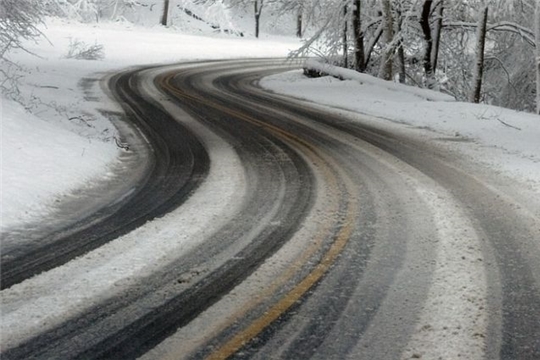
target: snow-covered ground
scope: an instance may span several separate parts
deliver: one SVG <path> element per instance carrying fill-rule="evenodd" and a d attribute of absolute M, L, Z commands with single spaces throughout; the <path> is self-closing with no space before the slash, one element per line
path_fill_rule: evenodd
<path fill-rule="evenodd" d="M 56 19 L 49 19 L 43 31 L 47 38 L 41 38 L 35 43 L 29 42 L 26 49 L 35 55 L 21 51 L 10 54 L 10 59 L 22 68 L 15 73 L 24 77 L 20 81 L 21 101 L 24 105 L 2 98 L 1 173 L 0 231 L 37 219 L 53 207 L 59 198 L 91 181 L 107 176 L 108 170 L 117 162 L 120 150 L 115 143 L 116 130 L 107 118 L 102 115 L 102 110 L 119 110 L 102 91 L 97 81 L 106 74 L 129 66 L 178 62 L 199 59 L 247 58 L 256 57 L 284 57 L 291 50 L 298 46 L 298 42 L 289 38 L 268 36 L 263 40 L 230 36 L 214 32 L 210 27 L 191 29 L 190 33 L 202 33 L 206 36 L 189 35 L 178 32 L 176 28 L 166 29 L 162 27 L 138 27 L 128 23 L 83 24 Z M 70 42 L 79 41 L 89 45 L 102 44 L 104 57 L 101 61 L 66 59 Z"/>
<path fill-rule="evenodd" d="M 540 194 L 540 116 L 488 105 L 457 102 L 452 97 L 436 92 L 385 81 L 363 74 L 310 61 L 310 66 L 334 75 L 310 79 L 304 76 L 301 70 L 275 75 L 262 80 L 261 85 L 268 90 L 336 108 L 352 120 L 395 129 L 413 128 L 419 134 L 462 154 L 477 162 L 520 181 Z"/>

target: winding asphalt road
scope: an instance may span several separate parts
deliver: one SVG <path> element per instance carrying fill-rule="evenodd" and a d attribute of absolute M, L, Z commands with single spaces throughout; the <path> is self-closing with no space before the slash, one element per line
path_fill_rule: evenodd
<path fill-rule="evenodd" d="M 42 272 L 61 265 L 76 257 L 86 253 L 140 226 L 149 220 L 162 216 L 183 202 L 204 179 L 209 167 L 208 155 L 200 142 L 188 129 L 174 121 L 170 121 L 170 117 L 158 107 L 136 105 L 143 101 L 137 91 L 128 85 L 134 73 L 129 72 L 111 78 L 110 83 L 119 102 L 123 103 L 131 123 L 150 145 L 152 150 L 150 158 L 142 160 L 148 163 L 140 172 L 138 182 L 126 190 L 124 194 L 111 194 L 121 197 L 121 201 L 114 201 L 87 216 L 49 230 L 39 228 L 36 235 L 25 233 L 26 237 L 35 237 L 34 241 L 25 246 L 3 247 L 0 268 L 2 290 Z M 9 234 L 2 240 L 10 242 Z M 13 237 L 21 236 L 16 233 Z"/>
<path fill-rule="evenodd" d="M 257 87 L 258 78 L 292 67 L 271 59 L 207 62 L 125 72 L 110 79 L 111 90 L 126 111 L 140 142 L 147 141 L 149 148 L 144 170 L 138 173 L 136 185 L 122 200 L 47 236 L 42 247 L 13 248 L 2 264 L 2 289 L 6 289 L 38 273 L 54 268 L 178 207 L 197 194 L 213 165 L 214 150 L 200 126 L 210 131 L 234 149 L 242 164 L 244 192 L 231 207 L 230 219 L 191 250 L 138 280 L 135 285 L 59 322 L 54 327 L 2 350 L 2 359 L 117 359 L 146 358 L 373 359 L 440 358 L 539 359 L 540 353 L 540 209 L 538 200 L 526 196 L 526 191 L 427 140 L 366 121 L 354 121 L 346 114 L 266 92 Z M 185 113 L 199 125 L 181 121 L 174 111 Z"/>

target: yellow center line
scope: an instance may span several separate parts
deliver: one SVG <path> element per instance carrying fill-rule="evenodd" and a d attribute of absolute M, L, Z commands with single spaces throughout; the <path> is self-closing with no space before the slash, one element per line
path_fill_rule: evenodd
<path fill-rule="evenodd" d="M 213 338 L 244 316 L 267 299 L 295 275 L 322 246 L 324 239 L 328 237 L 332 230 L 332 222 L 326 222 L 320 226 L 316 232 L 317 236 L 310 243 L 308 247 L 290 264 L 288 264 L 284 272 L 268 286 L 251 300 L 242 305 L 241 309 L 228 316 L 226 321 L 223 322 L 210 333 L 205 335 L 201 341 L 207 341 Z M 327 205 L 332 213 L 337 213 L 339 209 L 339 204 L 336 200 L 337 197 L 331 197 L 332 202 Z M 329 173 L 324 176 L 331 178 L 335 184 L 335 178 Z"/>
<path fill-rule="evenodd" d="M 330 268 L 346 245 L 353 231 L 357 204 L 355 198 L 351 196 L 348 201 L 345 221 L 330 247 L 319 264 L 291 290 L 260 317 L 255 320 L 246 328 L 235 335 L 214 352 L 207 357 L 208 360 L 223 359 L 230 357 L 282 315 L 321 279 Z M 302 139 L 277 127 L 252 118 L 240 112 L 228 108 L 191 94 L 186 93 L 174 87 L 170 82 L 177 73 L 170 73 L 160 79 L 161 85 L 170 92 L 179 97 L 190 99 L 214 108 L 250 123 L 263 127 L 281 137 L 285 137 L 291 142 L 295 143 L 297 147 L 304 149 L 303 153 L 315 163 L 319 165 L 327 182 L 337 188 L 337 178 L 331 165 L 334 161 L 318 152 L 313 146 Z M 301 258 L 294 262 L 280 278 L 257 299 L 251 302 L 236 315 L 241 316 L 263 301 L 263 295 L 271 294 L 281 285 L 291 278 L 297 271 L 321 245 L 323 240 L 326 236 L 317 236 L 316 242 L 302 254 Z M 329 222 L 325 228 L 324 234 L 328 234 L 331 227 Z"/>
<path fill-rule="evenodd" d="M 347 243 L 354 227 L 353 223 L 354 217 L 349 215 L 344 226 L 338 234 L 336 239 L 322 261 L 317 266 L 313 271 L 309 274 L 294 288 L 278 302 L 243 331 L 237 334 L 209 356 L 205 359 L 209 360 L 226 359 L 235 353 L 247 343 L 275 321 L 291 307 L 300 300 L 302 296 L 318 282 L 324 275 L 335 261 Z"/>

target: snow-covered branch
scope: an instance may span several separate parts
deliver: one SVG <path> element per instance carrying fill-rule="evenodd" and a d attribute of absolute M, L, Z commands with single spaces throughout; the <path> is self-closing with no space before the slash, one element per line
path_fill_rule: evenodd
<path fill-rule="evenodd" d="M 0 54 L 2 59 L 8 51 L 13 48 L 23 48 L 22 44 L 22 40 L 27 40 L 42 35 L 41 31 L 36 27 L 41 21 L 43 14 L 43 9 L 38 2 L 30 0 L 0 0 Z"/>
<path fill-rule="evenodd" d="M 502 21 L 497 23 L 492 24 L 488 24 L 487 28 L 487 32 L 494 31 L 501 31 L 510 32 L 521 36 L 526 42 L 532 46 L 535 46 L 534 35 L 532 30 L 526 27 L 513 22 L 506 21 Z M 477 23 L 464 22 L 458 21 L 454 21 L 452 22 L 444 22 L 443 25 L 444 28 L 466 28 L 472 30 L 476 30 L 477 26 Z"/>

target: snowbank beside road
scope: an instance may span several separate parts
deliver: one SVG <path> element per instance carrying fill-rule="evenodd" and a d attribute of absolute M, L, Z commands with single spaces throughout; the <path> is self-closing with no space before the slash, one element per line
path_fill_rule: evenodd
<path fill-rule="evenodd" d="M 406 94 L 418 96 L 420 99 L 424 99 L 430 101 L 456 101 L 453 97 L 445 94 L 427 89 L 413 87 L 402 84 L 387 81 L 362 73 L 352 70 L 327 64 L 321 63 L 313 59 L 308 59 L 305 63 L 304 68 L 317 71 L 321 74 L 328 75 L 344 80 L 353 80 L 363 85 L 375 87 L 386 90 L 396 92 L 401 96 Z"/>
<path fill-rule="evenodd" d="M 22 221 L 32 220 L 32 215 L 46 210 L 46 205 L 69 190 L 69 184 L 80 184 L 91 180 L 102 173 L 104 168 L 115 158 L 118 149 L 111 143 L 105 143 L 84 138 L 53 123 L 48 123 L 29 113 L 19 104 L 6 100 L 2 105 L 2 195 L 0 213 L 3 227 Z"/>

